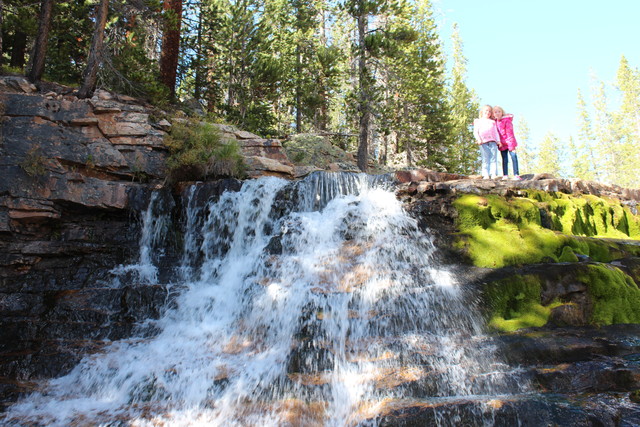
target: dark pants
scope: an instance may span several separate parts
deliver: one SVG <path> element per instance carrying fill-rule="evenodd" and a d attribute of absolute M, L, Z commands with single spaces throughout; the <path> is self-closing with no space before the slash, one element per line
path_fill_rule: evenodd
<path fill-rule="evenodd" d="M 519 175 L 519 171 L 517 155 L 515 151 L 503 150 L 505 151 L 501 151 L 503 170 L 503 175 L 508 175 L 508 158 L 510 155 L 512 162 L 513 174 L 517 176 Z"/>

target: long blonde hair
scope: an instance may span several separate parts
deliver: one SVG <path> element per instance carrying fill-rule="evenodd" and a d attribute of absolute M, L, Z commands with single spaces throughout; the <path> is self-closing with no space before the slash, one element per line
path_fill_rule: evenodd
<path fill-rule="evenodd" d="M 500 106 L 497 105 L 493 107 L 493 110 L 498 109 L 501 111 L 503 116 L 507 114 L 506 113 L 504 109 Z"/>
<path fill-rule="evenodd" d="M 482 106 L 479 111 L 479 118 L 482 118 L 482 112 L 488 108 L 491 112 L 491 116 L 493 115 L 492 110 L 493 112 L 493 107 L 491 105 L 487 104 L 483 106 Z"/>

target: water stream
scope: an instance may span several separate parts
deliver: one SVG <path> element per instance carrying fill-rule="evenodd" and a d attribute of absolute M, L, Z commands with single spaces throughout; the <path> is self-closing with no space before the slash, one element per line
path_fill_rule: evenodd
<path fill-rule="evenodd" d="M 103 425 L 336 426 L 377 425 L 380 415 L 398 402 L 418 398 L 442 408 L 438 423 L 450 426 L 458 415 L 443 402 L 464 398 L 477 402 L 478 418 L 486 423 L 489 406 L 483 404 L 494 396 L 519 391 L 482 334 L 482 322 L 471 295 L 463 291 L 452 274 L 437 263 L 432 240 L 403 209 L 383 179 L 351 174 L 314 174 L 297 184 L 271 177 L 246 182 L 240 192 L 227 192 L 202 210 L 186 203 L 183 256 L 177 268 L 175 288 L 180 290 L 174 305 L 155 325 L 159 332 L 151 338 L 136 337 L 111 344 L 104 352 L 85 358 L 69 375 L 49 381 L 42 389 L 10 407 L 3 421 L 19 425 Z M 142 279 L 156 281 L 152 254 L 141 248 L 140 262 L 136 266 Z M 165 223 L 149 216 L 144 225 Z M 145 246 L 157 231 L 147 230 Z"/>

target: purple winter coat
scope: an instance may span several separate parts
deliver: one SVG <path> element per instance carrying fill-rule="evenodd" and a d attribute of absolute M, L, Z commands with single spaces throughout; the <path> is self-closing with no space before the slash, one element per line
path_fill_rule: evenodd
<path fill-rule="evenodd" d="M 499 149 L 503 151 L 507 150 L 512 151 L 517 147 L 517 142 L 514 134 L 513 125 L 513 115 L 509 114 L 504 116 L 499 120 L 495 120 L 500 138 L 501 145 Z"/>

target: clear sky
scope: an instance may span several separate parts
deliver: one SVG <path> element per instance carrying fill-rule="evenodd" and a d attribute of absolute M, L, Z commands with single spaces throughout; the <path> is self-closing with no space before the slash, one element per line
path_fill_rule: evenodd
<path fill-rule="evenodd" d="M 593 75 L 607 84 L 613 84 L 622 54 L 626 57 L 631 67 L 640 68 L 640 0 L 475 0 L 432 0 L 434 14 L 446 52 L 450 57 L 451 47 L 450 33 L 453 23 L 457 23 L 463 44 L 463 53 L 467 60 L 467 85 L 476 91 L 481 104 L 501 105 L 507 112 L 525 118 L 530 129 L 531 143 L 536 146 L 549 131 L 566 143 L 570 135 L 577 136 L 577 92 L 579 88 L 589 105 Z M 614 99 L 614 90 L 607 86 L 607 95 Z"/>

